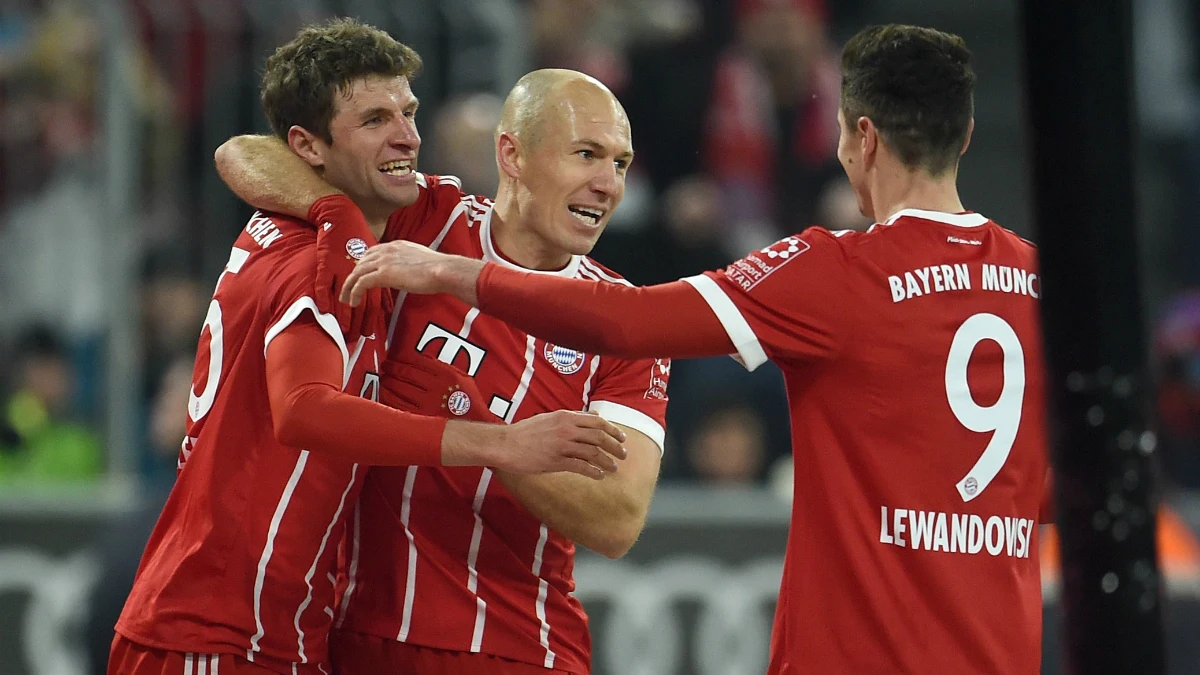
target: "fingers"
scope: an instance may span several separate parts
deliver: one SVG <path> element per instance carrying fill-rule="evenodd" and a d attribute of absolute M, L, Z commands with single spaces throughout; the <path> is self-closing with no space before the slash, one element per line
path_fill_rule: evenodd
<path fill-rule="evenodd" d="M 626 441 L 626 434 L 620 428 L 593 412 L 586 413 L 574 413 L 579 416 L 578 427 L 596 429 L 613 438 L 621 442 Z"/>
<path fill-rule="evenodd" d="M 356 307 L 367 289 L 375 287 L 375 285 L 360 286 L 360 283 L 365 276 L 379 272 L 378 256 L 372 256 L 370 249 L 350 273 L 343 284 L 339 299 Z"/>
<path fill-rule="evenodd" d="M 602 480 L 605 476 L 605 472 L 583 460 L 574 458 L 567 458 L 562 470 L 567 472 L 574 473 L 596 480 Z"/>
<path fill-rule="evenodd" d="M 612 453 L 600 449 L 599 447 L 585 443 L 578 443 L 574 449 L 574 457 L 586 462 L 595 467 L 609 473 L 618 471 L 618 465 Z"/>

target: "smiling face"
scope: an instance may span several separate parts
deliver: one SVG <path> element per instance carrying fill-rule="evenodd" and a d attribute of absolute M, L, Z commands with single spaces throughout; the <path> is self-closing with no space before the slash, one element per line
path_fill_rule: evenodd
<path fill-rule="evenodd" d="M 531 135 L 523 144 L 519 181 L 524 224 L 548 249 L 565 254 L 585 254 L 590 252 L 623 197 L 626 173 L 633 156 L 630 128 L 624 110 L 608 90 L 593 81 L 579 79 L 564 83 L 551 92 Z"/>
<path fill-rule="evenodd" d="M 335 98 L 333 116 L 330 122 L 331 144 L 315 138 L 314 143 L 326 180 L 349 196 L 369 218 L 385 217 L 393 211 L 416 201 L 418 193 L 415 177 L 418 153 L 421 141 L 415 123 L 415 115 L 418 104 L 406 77 L 368 76 L 351 81 Z"/>

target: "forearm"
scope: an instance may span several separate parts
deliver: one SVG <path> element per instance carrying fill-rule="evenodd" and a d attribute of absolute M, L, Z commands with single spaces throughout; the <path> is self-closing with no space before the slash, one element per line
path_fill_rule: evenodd
<path fill-rule="evenodd" d="M 644 525 L 648 503 L 634 494 L 634 488 L 615 474 L 607 476 L 604 480 L 597 481 L 575 474 L 561 472 L 541 475 L 521 475 L 497 470 L 495 474 L 509 491 L 537 518 L 551 528 L 575 542 L 607 557 L 616 558 L 624 555 L 636 540 Z"/>
<path fill-rule="evenodd" d="M 337 456 L 348 461 L 382 466 L 413 465 L 437 466 L 443 464 L 443 436 L 448 421 L 444 419 L 419 416 L 389 408 L 373 401 L 342 392 L 331 385 L 312 383 L 289 389 L 278 406 L 272 405 L 276 440 L 286 445 Z"/>
<path fill-rule="evenodd" d="M 545 340 L 577 349 L 627 358 L 651 358 L 658 357 L 691 358 L 729 354 L 736 351 L 723 326 L 697 291 L 683 281 L 648 287 L 631 287 L 618 284 L 546 277 L 507 269 L 491 263 L 479 271 L 473 295 L 459 282 L 454 293 L 461 297 L 474 295 L 478 307 L 485 312 Z"/>
<path fill-rule="evenodd" d="M 218 173 L 222 179 L 237 196 L 254 207 L 307 220 L 312 204 L 324 196 L 339 193 L 312 168 L 288 148 L 286 144 L 275 136 L 242 135 L 229 139 L 216 150 L 214 159 Z"/>

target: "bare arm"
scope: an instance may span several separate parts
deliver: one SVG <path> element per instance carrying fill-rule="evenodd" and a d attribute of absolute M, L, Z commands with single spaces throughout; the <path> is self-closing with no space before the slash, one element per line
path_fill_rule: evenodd
<path fill-rule="evenodd" d="M 214 158 L 218 174 L 231 190 L 241 199 L 254 207 L 307 220 L 312 205 L 322 197 L 341 192 L 329 184 L 315 170 L 289 149 L 285 143 L 275 136 L 241 135 L 229 139 L 216 150 Z"/>
<path fill-rule="evenodd" d="M 661 457 L 659 447 L 646 435 L 628 427 L 616 425 L 628 435 L 624 445 L 629 455 L 620 463 L 617 471 L 606 475 L 603 481 L 595 481 L 580 475 L 562 472 L 538 475 L 522 475 L 497 470 L 496 474 L 502 482 L 532 514 L 547 525 L 575 542 L 609 558 L 620 558 L 633 546 L 643 528 L 659 473 Z"/>

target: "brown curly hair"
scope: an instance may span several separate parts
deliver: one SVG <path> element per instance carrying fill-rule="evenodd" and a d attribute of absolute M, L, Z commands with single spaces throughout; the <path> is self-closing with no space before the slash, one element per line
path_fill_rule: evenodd
<path fill-rule="evenodd" d="M 405 77 L 411 80 L 420 71 L 421 59 L 411 48 L 397 41 L 384 31 L 349 18 L 341 18 L 305 27 L 290 41 L 277 49 L 267 60 L 261 83 L 262 106 L 274 133 L 286 142 L 288 130 L 295 124 L 331 143 L 330 123 L 333 116 L 335 94 L 345 95 L 353 81 L 368 76 Z"/>

